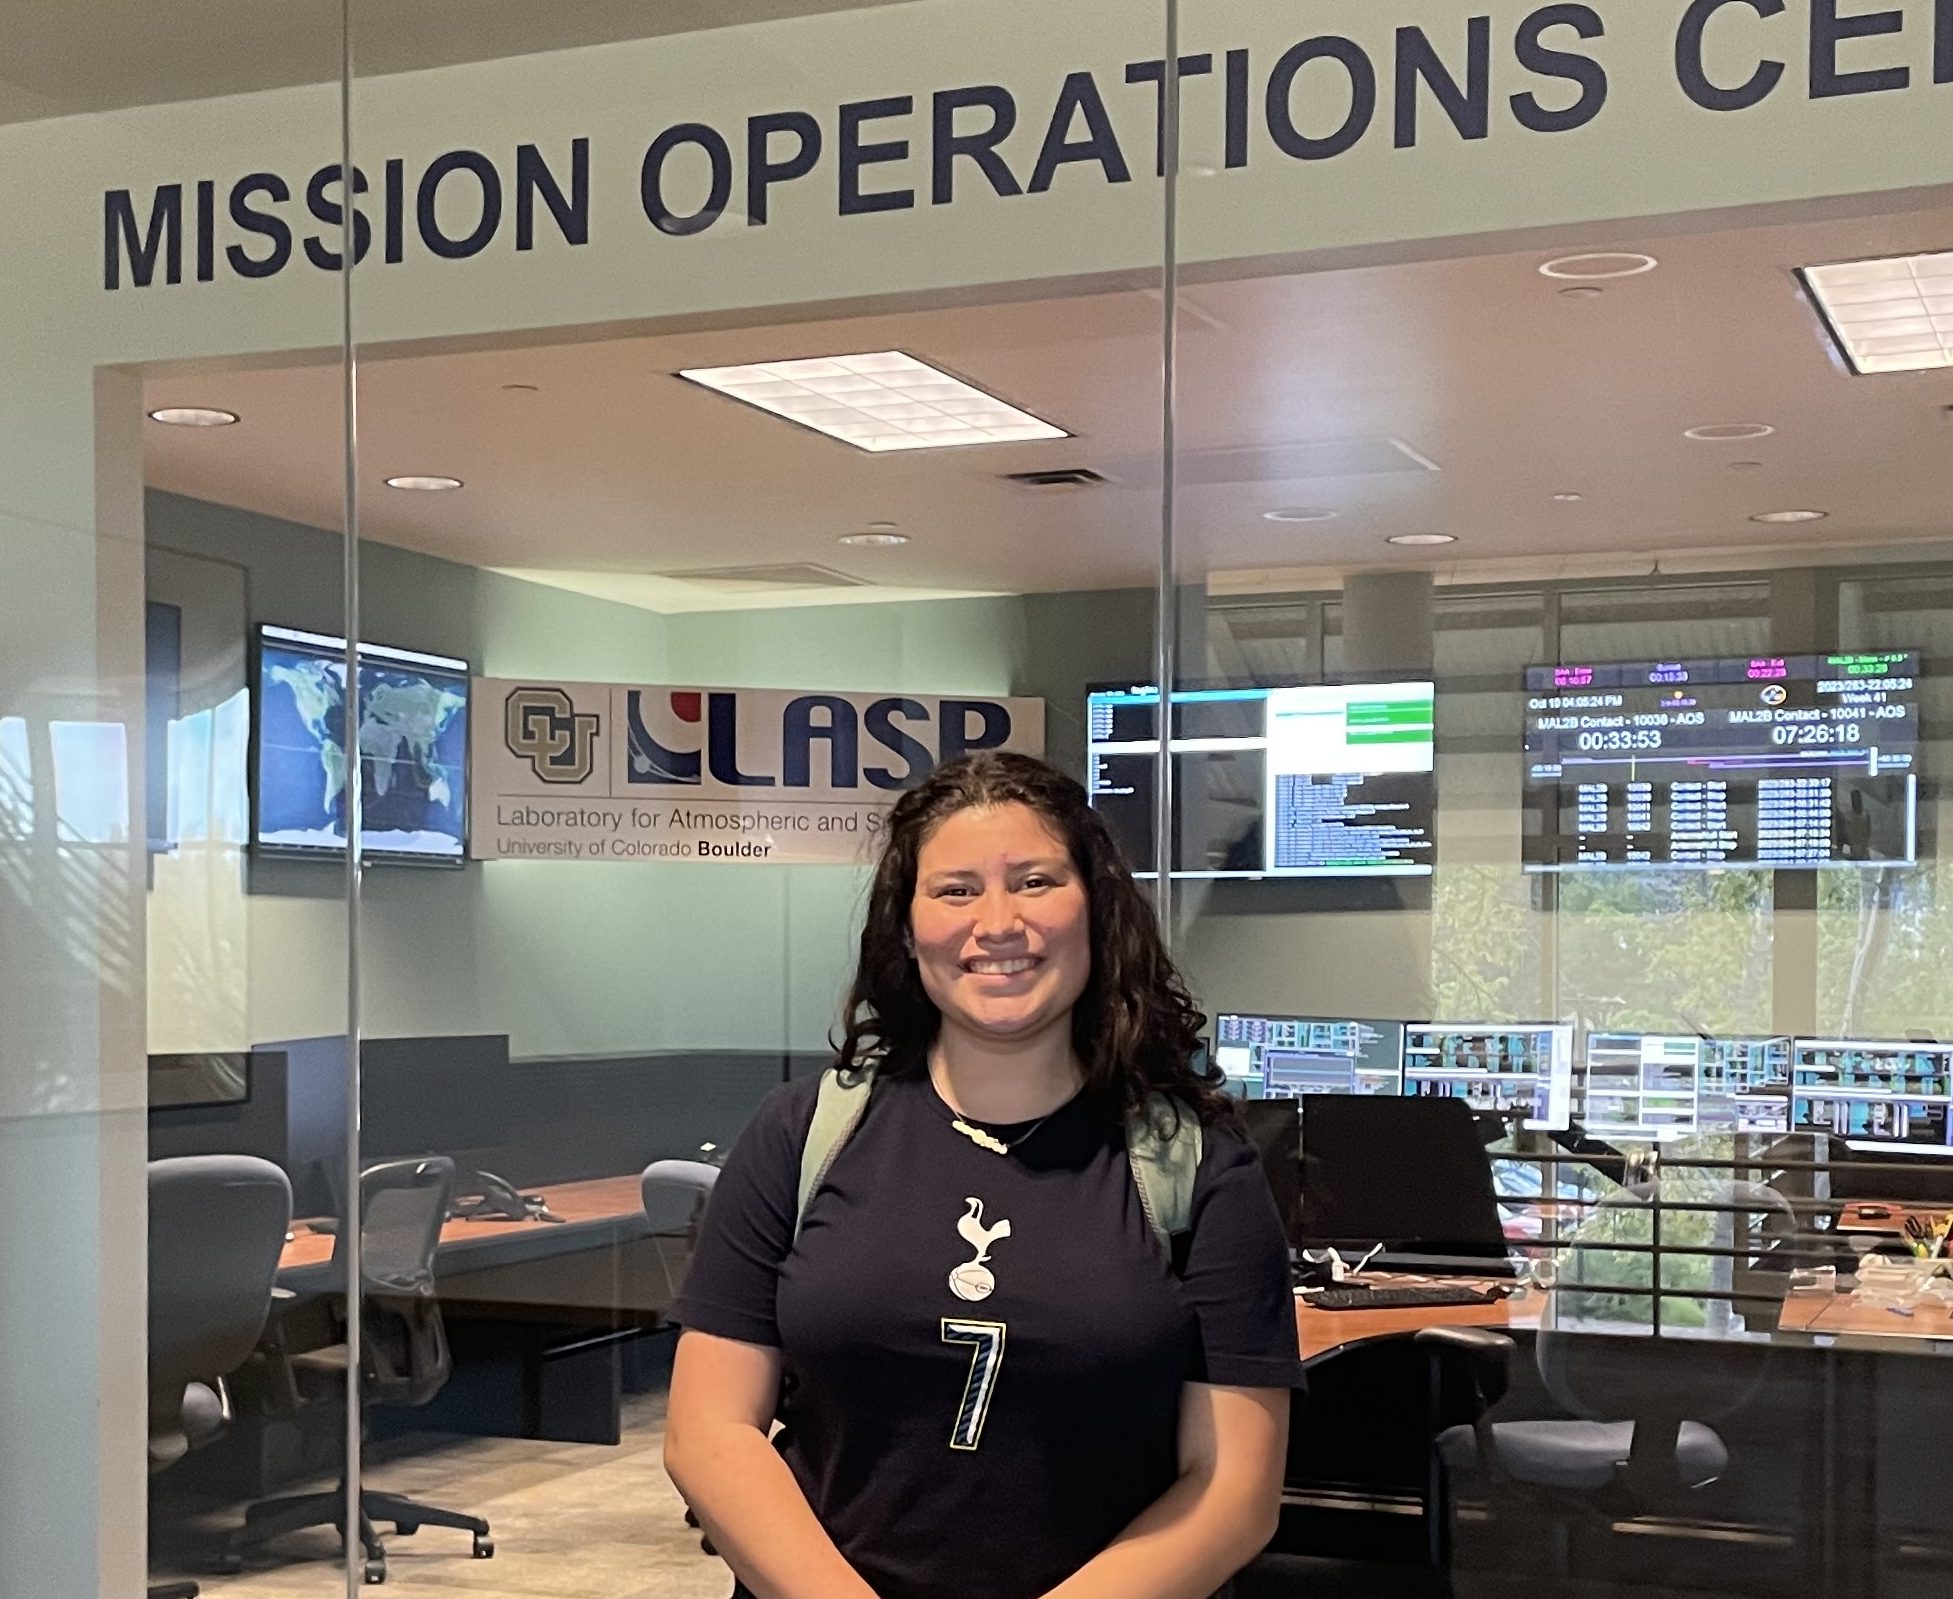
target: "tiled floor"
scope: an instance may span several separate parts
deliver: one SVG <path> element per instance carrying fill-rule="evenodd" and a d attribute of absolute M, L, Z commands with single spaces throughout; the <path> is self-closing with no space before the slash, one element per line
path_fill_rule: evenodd
<path fill-rule="evenodd" d="M 388 1547 L 389 1579 L 381 1592 L 434 1599 L 490 1599 L 726 1599 L 732 1583 L 724 1563 L 704 1555 L 661 1464 L 663 1394 L 628 1399 L 623 1444 L 613 1447 L 495 1439 L 445 1439 L 375 1467 L 371 1485 L 482 1515 L 492 1523 L 496 1553 L 490 1561 L 472 1559 L 468 1534 L 427 1527 L 407 1539 L 381 1533 Z M 233 1506 L 218 1515 L 156 1527 L 152 1582 L 182 1576 L 201 1582 L 205 1599 L 326 1599 L 346 1592 L 336 1533 L 320 1531 L 294 1535 L 276 1545 L 277 1560 L 262 1559 L 239 1577 L 208 1576 L 200 1566 L 198 1552 L 214 1549 L 240 1512 Z"/>

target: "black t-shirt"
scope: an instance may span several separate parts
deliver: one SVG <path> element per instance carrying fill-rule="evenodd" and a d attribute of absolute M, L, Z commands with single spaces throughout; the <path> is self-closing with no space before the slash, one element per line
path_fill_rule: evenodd
<path fill-rule="evenodd" d="M 863 1119 L 810 1202 L 798 1242 L 792 1237 L 800 1158 L 815 1104 L 815 1080 L 776 1089 L 741 1137 L 718 1181 L 675 1320 L 687 1328 L 782 1350 L 781 1450 L 823 1528 L 881 1599 L 1035 1599 L 1093 1558 L 1176 1480 L 1178 1402 L 1183 1383 L 1286 1388 L 1302 1382 L 1285 1240 L 1254 1150 L 1237 1131 L 1208 1127 L 1177 1275 L 1147 1226 L 1120 1129 L 1079 1097 L 1001 1158 L 952 1128 L 951 1113 L 925 1076 L 878 1080 Z M 1026 1127 L 992 1128 L 1008 1142 Z"/>

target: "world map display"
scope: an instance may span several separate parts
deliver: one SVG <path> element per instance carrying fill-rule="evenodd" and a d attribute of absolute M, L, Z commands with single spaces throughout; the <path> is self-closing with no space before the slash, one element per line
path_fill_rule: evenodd
<path fill-rule="evenodd" d="M 363 853 L 374 856 L 461 859 L 465 845 L 466 675 L 381 659 L 362 658 L 354 746 L 361 764 Z M 345 663 L 330 648 L 275 640 L 269 630 L 261 646 L 258 763 L 258 843 L 268 850 L 343 853 L 346 847 L 348 776 Z"/>

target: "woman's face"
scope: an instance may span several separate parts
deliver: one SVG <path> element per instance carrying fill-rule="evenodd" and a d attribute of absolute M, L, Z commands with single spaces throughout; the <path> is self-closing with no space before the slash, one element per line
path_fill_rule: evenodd
<path fill-rule="evenodd" d="M 1021 803 L 960 810 L 942 822 L 921 847 L 911 917 L 914 951 L 924 989 L 947 1021 L 1000 1041 L 1031 1036 L 1067 1020 L 1091 973 L 1089 899 L 1079 871 L 1062 839 L 1040 815 Z"/>

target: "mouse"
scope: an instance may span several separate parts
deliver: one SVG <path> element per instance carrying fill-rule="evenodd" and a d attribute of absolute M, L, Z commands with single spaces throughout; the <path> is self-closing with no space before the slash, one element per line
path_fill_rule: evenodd
<path fill-rule="evenodd" d="M 1862 1204 L 1856 1208 L 1858 1216 L 1867 1220 L 1880 1220 L 1889 1219 L 1893 1213 L 1888 1207 L 1871 1204 Z"/>

